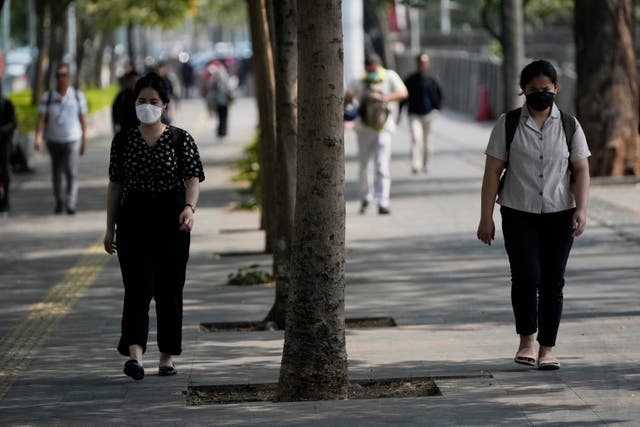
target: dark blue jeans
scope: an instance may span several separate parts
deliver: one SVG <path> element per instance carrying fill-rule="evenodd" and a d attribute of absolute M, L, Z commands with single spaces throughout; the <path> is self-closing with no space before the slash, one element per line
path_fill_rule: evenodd
<path fill-rule="evenodd" d="M 502 228 L 511 271 L 511 296 L 516 325 L 516 332 L 521 335 L 530 335 L 538 331 L 537 341 L 543 346 L 554 346 L 562 314 L 564 278 L 566 265 L 573 241 L 572 217 L 575 209 L 555 213 L 535 214 L 515 210 L 503 206 L 500 210 L 502 217 Z"/>

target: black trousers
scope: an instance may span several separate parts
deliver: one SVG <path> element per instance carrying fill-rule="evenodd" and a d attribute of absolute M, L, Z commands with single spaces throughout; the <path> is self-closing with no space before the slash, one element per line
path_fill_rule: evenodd
<path fill-rule="evenodd" d="M 224 104 L 217 104 L 218 125 L 217 132 L 217 136 L 222 137 L 227 135 L 228 111 L 228 105 Z"/>
<path fill-rule="evenodd" d="M 128 195 L 119 208 L 116 232 L 117 250 L 125 292 L 121 328 L 121 336 L 117 349 L 122 355 L 129 356 L 129 345 L 139 344 L 146 351 L 149 327 L 149 310 L 151 299 L 155 299 L 157 322 L 157 339 L 158 347 L 161 352 L 173 355 L 181 355 L 183 294 L 190 241 L 190 234 L 179 230 L 179 215 L 183 209 L 185 201 L 185 193 L 137 193 Z"/>
<path fill-rule="evenodd" d="M 538 331 L 537 341 L 545 346 L 554 346 L 562 314 L 564 278 L 566 265 L 573 241 L 572 217 L 575 209 L 555 213 L 541 214 L 532 214 L 505 207 L 501 207 L 503 233 L 511 271 L 511 297 L 516 326 L 516 332 L 521 335 L 530 335 Z"/>

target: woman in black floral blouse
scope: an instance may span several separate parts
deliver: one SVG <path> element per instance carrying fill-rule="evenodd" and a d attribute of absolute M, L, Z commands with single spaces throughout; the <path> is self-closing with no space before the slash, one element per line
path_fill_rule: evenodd
<path fill-rule="evenodd" d="M 142 355 L 146 350 L 149 322 L 148 312 L 151 299 L 155 298 L 157 321 L 157 341 L 160 352 L 159 376 L 167 376 L 177 374 L 172 357 L 181 353 L 182 318 L 182 296 L 189 253 L 190 237 L 199 194 L 199 183 L 205 178 L 196 143 L 187 131 L 161 123 L 161 117 L 169 101 L 168 91 L 161 77 L 154 73 L 149 73 L 138 81 L 135 87 L 136 111 L 140 125 L 121 132 L 115 136 L 111 147 L 107 201 L 107 223 L 104 246 L 109 255 L 117 251 L 125 290 L 121 336 L 117 351 L 130 358 L 125 364 L 124 373 L 136 380 L 143 379 Z"/>

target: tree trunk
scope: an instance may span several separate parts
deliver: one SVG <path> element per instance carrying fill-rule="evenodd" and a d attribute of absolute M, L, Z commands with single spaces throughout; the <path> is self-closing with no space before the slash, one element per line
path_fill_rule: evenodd
<path fill-rule="evenodd" d="M 317 0 L 298 3 L 298 50 L 299 99 L 298 119 L 297 182 L 292 249 L 291 279 L 284 345 L 277 396 L 281 400 L 347 399 L 348 385 L 344 300 L 344 251 L 345 229 L 343 110 L 343 56 L 340 0 Z"/>
<path fill-rule="evenodd" d="M 260 164 L 262 217 L 261 224 L 265 230 L 265 251 L 271 254 L 273 246 L 274 198 L 273 160 L 275 156 L 275 83 L 271 44 L 268 25 L 266 5 L 266 0 L 248 0 L 248 8 L 253 49 L 253 56 L 252 60 L 259 114 L 260 130 Z"/>
<path fill-rule="evenodd" d="M 638 133 L 638 78 L 634 46 L 634 2 L 630 0 L 608 0 L 596 2 L 575 2 L 574 17 L 575 27 L 577 78 L 577 113 L 593 155 L 589 158 L 591 175 L 602 176 L 640 175 L 640 163 Z"/>
<path fill-rule="evenodd" d="M 39 103 L 41 95 L 44 91 L 43 72 L 43 65 L 45 54 L 45 39 L 47 6 L 45 2 L 39 1 L 35 1 L 36 13 L 36 34 L 37 54 L 34 66 L 32 80 L 32 104 L 35 105 Z"/>
<path fill-rule="evenodd" d="M 51 88 L 52 82 L 52 78 L 55 68 L 59 65 L 63 63 L 68 29 L 66 15 L 69 2 L 65 1 L 63 2 L 53 2 L 49 4 L 50 12 L 49 41 L 49 62 L 45 78 L 46 86 Z"/>
<path fill-rule="evenodd" d="M 127 49 L 131 70 L 136 70 L 135 44 L 135 25 L 133 21 L 130 21 L 127 26 Z"/>
<path fill-rule="evenodd" d="M 519 76 L 524 60 L 523 6 L 522 0 L 501 0 L 501 17 L 502 27 L 501 40 L 503 51 L 503 86 L 504 90 L 503 94 L 504 110 L 508 111 L 513 109 L 519 107 L 522 102 L 518 95 L 520 93 L 519 84 Z"/>
<path fill-rule="evenodd" d="M 104 32 L 100 32 L 99 34 L 96 34 L 97 41 L 97 45 L 95 48 L 95 55 L 93 58 L 92 74 L 91 79 L 93 81 L 93 85 L 98 88 L 102 88 L 102 70 L 104 54 L 106 47 L 106 38 Z"/>
<path fill-rule="evenodd" d="M 296 177 L 297 110 L 297 31 L 296 0 L 280 0 L 275 3 L 274 14 L 275 51 L 276 115 L 276 143 L 275 178 L 277 191 L 275 195 L 275 226 L 273 260 L 273 269 L 276 282 L 276 295 L 274 303 L 264 322 L 274 322 L 280 330 L 285 328 L 287 295 L 290 282 L 291 240 L 295 199 Z"/>

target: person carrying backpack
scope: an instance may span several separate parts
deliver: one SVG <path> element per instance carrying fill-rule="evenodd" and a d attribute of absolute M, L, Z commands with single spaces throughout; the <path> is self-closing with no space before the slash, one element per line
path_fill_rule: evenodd
<path fill-rule="evenodd" d="M 511 297 L 517 332 L 521 338 L 514 360 L 517 363 L 536 367 L 543 370 L 559 369 L 560 364 L 553 351 L 562 313 L 565 269 L 574 238 L 580 236 L 585 230 L 587 214 L 589 179 L 588 158 L 591 154 L 583 130 L 575 118 L 559 110 L 553 101 L 559 88 L 556 69 L 546 60 L 537 60 L 527 65 L 521 72 L 520 86 L 527 99 L 522 108 L 503 114 L 494 126 L 486 151 L 486 161 L 481 193 L 481 215 L 477 233 L 477 238 L 489 246 L 496 235 L 493 217 L 494 203 L 501 204 L 502 229 L 511 272 Z M 534 340 L 536 332 L 539 348 L 536 352 Z"/>
<path fill-rule="evenodd" d="M 347 105 L 357 99 L 359 116 L 356 122 L 355 128 L 357 132 L 359 164 L 359 193 L 361 200 L 360 214 L 364 214 L 372 201 L 378 205 L 378 213 L 383 215 L 390 214 L 390 187 L 391 183 L 390 172 L 391 150 L 392 137 L 396 126 L 394 119 L 398 108 L 397 103 L 408 96 L 407 90 L 402 80 L 395 71 L 387 69 L 382 66 L 380 57 L 376 54 L 368 54 L 365 60 L 365 75 L 360 79 L 352 83 L 345 96 L 345 101 Z M 372 178 L 370 165 L 373 161 L 375 165 L 375 170 Z"/>
<path fill-rule="evenodd" d="M 71 78 L 69 66 L 61 63 L 56 69 L 56 89 L 45 92 L 39 104 L 35 141 L 35 149 L 37 153 L 42 150 L 43 140 L 45 140 L 52 164 L 52 178 L 55 202 L 54 213 L 61 214 L 65 208 L 68 214 L 72 215 L 76 213 L 77 195 L 78 190 L 77 175 L 79 156 L 83 155 L 86 149 L 86 124 L 87 104 L 84 94 L 70 85 Z M 62 174 L 66 176 L 66 189 L 62 189 Z"/>

